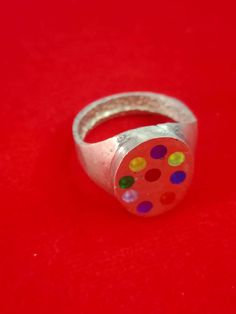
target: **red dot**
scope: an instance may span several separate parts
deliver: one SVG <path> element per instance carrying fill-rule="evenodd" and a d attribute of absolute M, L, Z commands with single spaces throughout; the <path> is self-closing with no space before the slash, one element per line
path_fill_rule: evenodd
<path fill-rule="evenodd" d="M 161 175 L 161 171 L 158 169 L 151 169 L 147 171 L 145 175 L 145 179 L 150 182 L 152 182 L 157 181 L 160 177 Z"/>
<path fill-rule="evenodd" d="M 162 195 L 160 199 L 161 203 L 164 205 L 168 205 L 172 203 L 173 202 L 174 202 L 176 196 L 175 193 L 171 192 L 167 192 L 163 194 Z"/>

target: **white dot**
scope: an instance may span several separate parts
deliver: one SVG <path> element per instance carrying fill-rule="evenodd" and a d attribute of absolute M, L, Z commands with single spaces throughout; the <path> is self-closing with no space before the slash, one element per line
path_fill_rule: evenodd
<path fill-rule="evenodd" d="M 131 190 L 127 190 L 124 194 L 123 192 L 122 199 L 123 201 L 127 203 L 130 203 L 136 201 L 138 198 L 138 192 L 134 190 L 130 189 Z"/>

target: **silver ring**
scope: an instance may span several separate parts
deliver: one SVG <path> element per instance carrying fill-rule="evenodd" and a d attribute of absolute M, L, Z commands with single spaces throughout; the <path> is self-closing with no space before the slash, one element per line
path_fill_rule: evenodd
<path fill-rule="evenodd" d="M 140 216 L 152 216 L 160 214 L 174 207 L 184 196 L 191 182 L 194 168 L 194 154 L 197 136 L 197 119 L 190 109 L 182 102 L 174 98 L 161 94 L 150 92 L 129 92 L 112 95 L 93 102 L 78 113 L 73 122 L 73 136 L 79 158 L 83 167 L 92 180 L 107 191 L 113 194 L 126 208 L 130 212 Z M 160 114 L 172 119 L 174 122 L 163 123 L 129 130 L 102 141 L 94 143 L 88 143 L 83 140 L 89 131 L 102 122 L 116 116 L 138 112 L 146 112 Z"/>

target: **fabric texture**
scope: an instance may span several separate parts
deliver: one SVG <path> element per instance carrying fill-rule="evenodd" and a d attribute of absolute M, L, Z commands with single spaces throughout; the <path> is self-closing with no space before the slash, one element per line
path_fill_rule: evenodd
<path fill-rule="evenodd" d="M 235 3 L 231 1 L 169 1 L 149 0 L 144 2 L 132 1 L 48 1 L 10 0 L 3 3 L 0 14 L 1 38 L 0 61 L 1 96 L 0 111 L 0 234 L 0 314 L 24 313 L 45 314 L 49 313 L 84 314 L 104 313 L 121 314 L 141 313 L 156 314 L 236 314 L 236 197 L 235 178 L 236 174 L 235 115 L 236 94 L 235 89 Z M 77 161 L 70 128 L 75 114 L 89 102 L 114 93 L 139 90 L 164 93 L 178 98 L 187 103 L 199 118 L 199 136 L 197 148 L 195 176 L 189 192 L 184 201 L 173 211 L 153 219 L 142 219 L 131 215 L 114 199 L 89 179 Z M 89 136 L 90 140 L 99 139 L 133 127 L 154 123 L 156 117 L 144 117 L 122 118 L 99 127 Z"/>

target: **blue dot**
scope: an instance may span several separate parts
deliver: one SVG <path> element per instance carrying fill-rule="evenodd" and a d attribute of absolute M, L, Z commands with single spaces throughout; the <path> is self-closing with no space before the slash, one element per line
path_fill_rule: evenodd
<path fill-rule="evenodd" d="M 178 184 L 182 183 L 185 179 L 186 177 L 186 173 L 183 171 L 177 171 L 175 172 L 171 175 L 170 180 L 173 184 Z"/>
<path fill-rule="evenodd" d="M 153 205 L 150 201 L 144 201 L 140 203 L 139 204 L 137 207 L 137 211 L 140 213 L 146 213 L 150 211 L 152 209 Z"/>
<path fill-rule="evenodd" d="M 150 154 L 153 159 L 159 159 L 163 158 L 166 154 L 167 153 L 167 149 L 166 146 L 162 145 L 156 145 L 158 146 L 154 146 L 151 150 Z"/>

